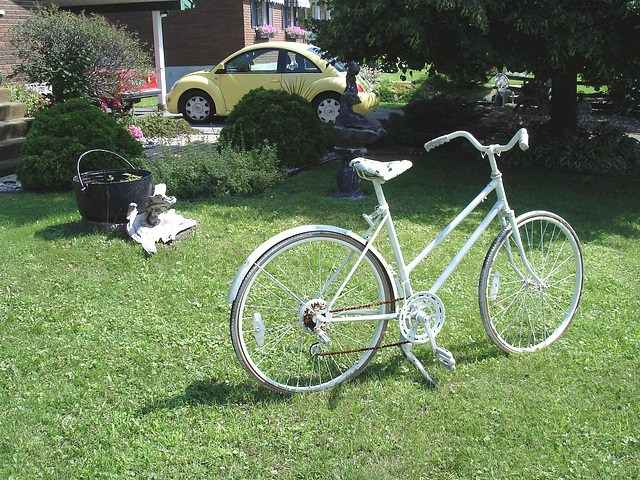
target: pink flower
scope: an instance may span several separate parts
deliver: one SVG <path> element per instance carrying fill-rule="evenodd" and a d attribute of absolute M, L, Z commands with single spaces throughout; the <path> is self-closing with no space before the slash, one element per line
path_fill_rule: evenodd
<path fill-rule="evenodd" d="M 144 138 L 144 136 L 140 127 L 134 125 L 130 125 L 128 128 L 131 134 L 134 138 Z"/>

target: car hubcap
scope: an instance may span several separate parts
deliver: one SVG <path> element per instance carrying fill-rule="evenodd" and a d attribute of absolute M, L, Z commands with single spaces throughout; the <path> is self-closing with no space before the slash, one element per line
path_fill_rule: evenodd
<path fill-rule="evenodd" d="M 191 119 L 196 120 L 202 120 L 208 116 L 210 111 L 210 107 L 207 101 L 203 97 L 198 96 L 190 98 L 186 103 L 185 108 L 187 114 Z"/>
<path fill-rule="evenodd" d="M 338 116 L 340 108 L 340 102 L 334 99 L 330 98 L 324 100 L 318 105 L 317 112 L 318 117 L 322 122 L 326 123 L 330 123 L 335 122 L 337 116 Z"/>

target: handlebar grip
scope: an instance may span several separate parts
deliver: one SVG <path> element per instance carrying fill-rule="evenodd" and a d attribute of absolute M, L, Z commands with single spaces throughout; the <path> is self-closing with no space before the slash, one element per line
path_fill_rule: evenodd
<path fill-rule="evenodd" d="M 441 145 L 450 141 L 449 135 L 446 135 L 442 136 L 425 143 L 424 147 L 427 152 Z"/>
<path fill-rule="evenodd" d="M 529 147 L 529 136 L 527 130 L 523 128 L 521 132 L 522 132 L 520 136 L 519 142 L 519 146 L 522 151 L 526 151 Z"/>

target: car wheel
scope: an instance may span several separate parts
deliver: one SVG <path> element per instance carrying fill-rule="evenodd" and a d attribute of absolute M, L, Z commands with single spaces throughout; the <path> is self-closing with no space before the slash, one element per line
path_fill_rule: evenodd
<path fill-rule="evenodd" d="M 205 92 L 201 90 L 191 90 L 182 95 L 180 102 L 180 111 L 185 119 L 191 123 L 209 123 L 212 119 L 215 113 L 215 106 L 210 96 Z"/>
<path fill-rule="evenodd" d="M 322 95 L 315 99 L 312 105 L 317 116 L 323 123 L 334 123 L 340 111 L 340 96 L 336 93 L 328 93 Z"/>

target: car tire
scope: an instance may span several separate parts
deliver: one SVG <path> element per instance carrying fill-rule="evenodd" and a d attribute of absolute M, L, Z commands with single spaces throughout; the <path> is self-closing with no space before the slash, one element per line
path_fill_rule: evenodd
<path fill-rule="evenodd" d="M 322 123 L 334 123 L 340 111 L 340 94 L 333 92 L 328 92 L 320 95 L 313 100 L 312 104 L 314 111 Z"/>
<path fill-rule="evenodd" d="M 215 114 L 215 106 L 213 101 L 207 93 L 201 90 L 189 90 L 180 97 L 179 110 L 187 121 L 194 124 L 209 123 Z"/>

